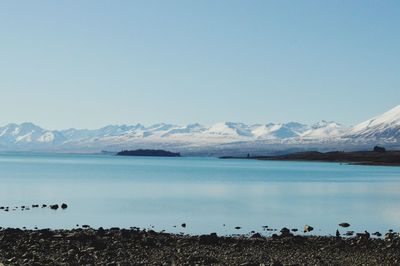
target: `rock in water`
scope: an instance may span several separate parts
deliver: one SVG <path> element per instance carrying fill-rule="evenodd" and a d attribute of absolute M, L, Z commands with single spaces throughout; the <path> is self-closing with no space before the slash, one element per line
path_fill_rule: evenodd
<path fill-rule="evenodd" d="M 186 223 L 182 223 L 181 226 L 184 228 L 186 228 Z"/>
<path fill-rule="evenodd" d="M 339 239 L 340 238 L 340 234 L 339 230 L 336 230 L 336 238 Z"/>
<path fill-rule="evenodd" d="M 262 238 L 262 235 L 259 233 L 255 233 L 250 237 L 253 238 Z"/>
<path fill-rule="evenodd" d="M 280 230 L 281 234 L 281 237 L 286 237 L 293 236 L 293 235 L 288 228 L 285 227 Z"/>
<path fill-rule="evenodd" d="M 374 235 L 378 237 L 381 237 L 383 235 L 379 232 L 376 232 L 371 235 Z"/>
<path fill-rule="evenodd" d="M 304 227 L 304 233 L 310 232 L 314 230 L 314 228 L 312 226 L 306 225 Z"/>
<path fill-rule="evenodd" d="M 68 205 L 64 203 L 61 205 L 62 210 L 63 209 L 69 208 L 68 207 Z"/>
<path fill-rule="evenodd" d="M 60 207 L 59 206 L 58 204 L 53 204 L 55 205 L 50 205 L 50 208 L 54 210 L 56 210 Z"/>
<path fill-rule="evenodd" d="M 345 228 L 350 227 L 350 224 L 345 222 L 343 223 L 341 223 L 338 225 Z"/>
<path fill-rule="evenodd" d="M 369 239 L 370 237 L 370 233 L 366 231 L 363 233 L 356 233 L 356 236 L 362 239 Z"/>

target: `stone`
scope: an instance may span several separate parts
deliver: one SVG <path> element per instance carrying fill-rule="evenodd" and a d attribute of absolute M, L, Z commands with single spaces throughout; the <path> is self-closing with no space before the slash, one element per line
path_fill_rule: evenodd
<path fill-rule="evenodd" d="M 345 222 L 343 223 L 341 223 L 338 225 L 344 228 L 346 228 L 350 226 L 350 224 Z"/>
<path fill-rule="evenodd" d="M 345 234 L 346 236 L 350 236 L 354 235 L 354 231 L 347 231 Z"/>
<path fill-rule="evenodd" d="M 382 235 L 380 232 L 376 232 L 371 235 L 373 235 L 379 237 L 383 236 Z"/>
<path fill-rule="evenodd" d="M 285 236 L 290 234 L 290 230 L 287 228 L 285 227 L 281 229 L 280 232 L 282 236 Z"/>
<path fill-rule="evenodd" d="M 305 225 L 304 228 L 304 233 L 310 232 L 314 230 L 314 228 L 313 227 L 309 225 Z"/>
<path fill-rule="evenodd" d="M 253 238 L 262 238 L 262 235 L 259 233 L 255 233 L 250 237 Z"/>

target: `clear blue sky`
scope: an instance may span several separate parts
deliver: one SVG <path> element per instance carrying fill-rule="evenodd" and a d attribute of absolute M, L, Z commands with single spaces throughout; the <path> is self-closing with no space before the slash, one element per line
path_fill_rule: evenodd
<path fill-rule="evenodd" d="M 0 124 L 30 121 L 51 129 L 72 127 L 93 128 L 108 124 L 122 124 L 167 122 L 181 124 L 192 122 L 210 124 L 221 121 L 238 121 L 248 123 L 262 123 L 295 121 L 310 123 L 323 119 L 334 120 L 348 125 L 357 123 L 394 106 L 400 104 L 400 1 L 266 1 L 203 0 L 193 1 L 97 1 L 0 1 Z"/>

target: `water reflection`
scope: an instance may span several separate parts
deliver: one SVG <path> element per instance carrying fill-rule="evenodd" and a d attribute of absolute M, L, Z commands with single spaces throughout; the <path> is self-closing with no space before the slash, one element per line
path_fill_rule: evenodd
<path fill-rule="evenodd" d="M 72 228 L 77 224 L 87 224 L 106 227 L 117 226 L 123 227 L 138 226 L 146 228 L 152 226 L 159 230 L 164 229 L 171 232 L 204 233 L 217 232 L 221 234 L 244 233 L 254 230 L 261 231 L 261 226 L 301 228 L 306 224 L 314 225 L 316 234 L 334 234 L 339 222 L 350 222 L 354 231 L 385 231 L 390 228 L 397 230 L 400 220 L 400 168 L 390 167 L 359 166 L 319 163 L 262 162 L 257 161 L 221 160 L 209 158 L 124 158 L 105 156 L 59 155 L 13 155 L 0 155 L 0 205 L 13 206 L 68 202 L 69 208 L 65 211 L 52 211 L 48 209 L 37 209 L 28 211 L 0 212 L 1 226 Z M 173 227 L 187 222 L 187 228 Z M 241 230 L 235 230 L 234 226 L 242 226 Z"/>

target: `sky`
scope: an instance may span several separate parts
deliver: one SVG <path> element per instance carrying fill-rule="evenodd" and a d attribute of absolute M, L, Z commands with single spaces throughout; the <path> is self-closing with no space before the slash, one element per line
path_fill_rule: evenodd
<path fill-rule="evenodd" d="M 336 121 L 348 125 L 356 124 L 400 104 L 400 1 L 347 1 L 284 1 L 238 1 L 234 0 L 162 1 L 107 1 L 96 0 L 78 1 L 0 1 L 0 125 L 30 121 L 49 129 L 78 128 L 95 128 L 110 124 L 150 124 L 161 122 L 184 124 L 196 122 L 207 125 L 223 121 L 251 123 L 290 122 L 313 123 L 323 119 Z"/>

